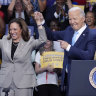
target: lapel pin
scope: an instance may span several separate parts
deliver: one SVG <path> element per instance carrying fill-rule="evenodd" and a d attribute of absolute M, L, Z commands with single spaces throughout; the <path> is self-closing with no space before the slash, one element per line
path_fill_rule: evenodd
<path fill-rule="evenodd" d="M 85 34 L 82 35 L 85 36 Z"/>

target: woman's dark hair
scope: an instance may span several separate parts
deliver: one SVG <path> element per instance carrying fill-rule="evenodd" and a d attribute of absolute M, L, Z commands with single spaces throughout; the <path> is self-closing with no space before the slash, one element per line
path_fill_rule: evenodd
<path fill-rule="evenodd" d="M 44 45 L 47 43 L 44 43 L 39 49 L 40 55 L 42 55 L 45 50 Z M 51 42 L 50 51 L 54 51 L 53 46 L 53 41 L 48 40 Z"/>
<path fill-rule="evenodd" d="M 4 34 L 5 36 L 5 24 L 4 20 L 0 17 L 0 38 L 1 40 Z"/>
<path fill-rule="evenodd" d="M 24 41 L 28 41 L 30 38 L 28 27 L 25 21 L 23 20 L 25 19 L 20 18 L 16 18 L 14 19 L 9 22 L 8 29 L 9 33 L 8 40 L 11 39 L 10 30 L 10 25 L 13 23 L 17 23 L 22 30 L 22 33 L 21 34 Z"/>

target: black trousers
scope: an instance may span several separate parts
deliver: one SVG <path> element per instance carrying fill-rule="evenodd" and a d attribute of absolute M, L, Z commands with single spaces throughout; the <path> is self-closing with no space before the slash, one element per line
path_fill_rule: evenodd
<path fill-rule="evenodd" d="M 38 92 L 37 90 L 37 95 L 35 96 L 61 96 L 60 90 L 58 86 L 53 84 L 45 84 L 43 85 L 39 85 L 37 88 Z"/>

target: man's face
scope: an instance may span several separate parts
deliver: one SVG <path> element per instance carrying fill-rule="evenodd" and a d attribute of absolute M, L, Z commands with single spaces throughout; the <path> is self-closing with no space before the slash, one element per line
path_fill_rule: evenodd
<path fill-rule="evenodd" d="M 72 28 L 76 31 L 80 29 L 80 28 L 84 26 L 85 17 L 84 17 L 80 15 L 80 11 L 78 10 L 73 11 L 69 12 L 69 22 Z"/>

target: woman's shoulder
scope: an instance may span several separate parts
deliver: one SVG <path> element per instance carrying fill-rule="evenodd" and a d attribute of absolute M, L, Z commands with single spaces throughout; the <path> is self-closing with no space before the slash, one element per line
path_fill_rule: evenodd
<path fill-rule="evenodd" d="M 2 39 L 7 39 L 9 37 L 6 35 L 4 35 Z"/>
<path fill-rule="evenodd" d="M 36 54 L 36 55 L 40 55 L 40 51 L 39 50 Z"/>
<path fill-rule="evenodd" d="M 30 36 L 30 40 L 34 40 L 35 39 L 34 36 Z"/>

